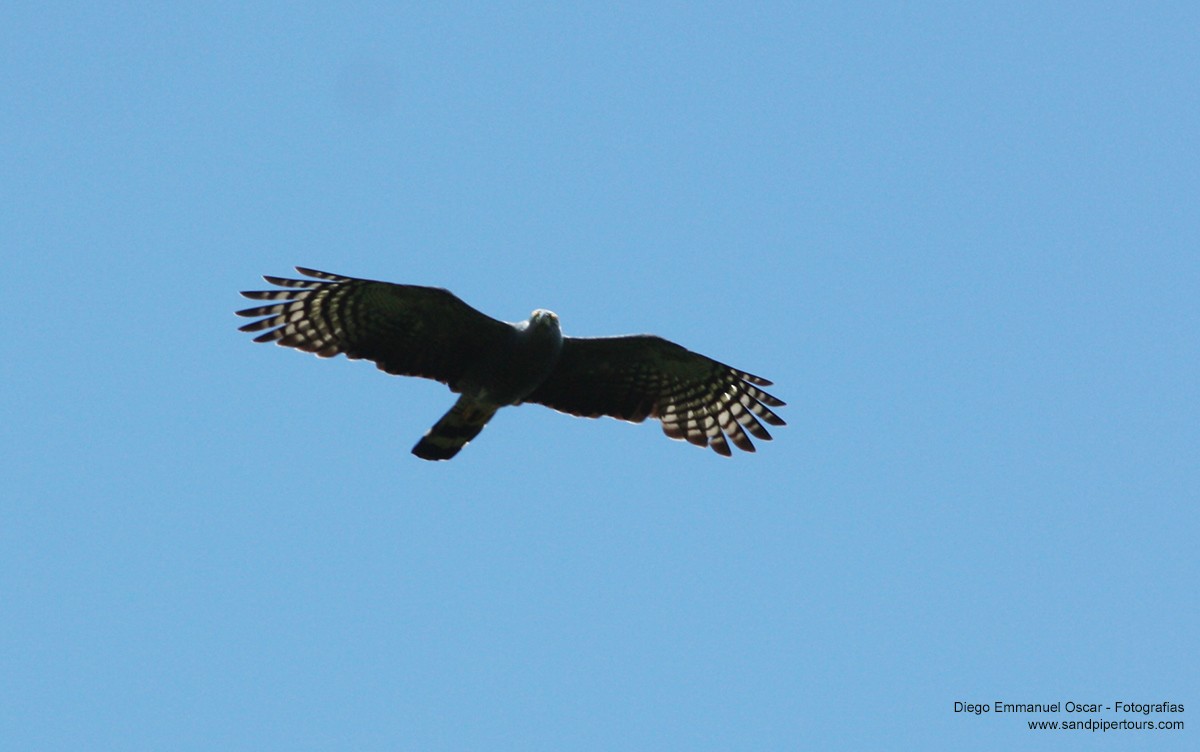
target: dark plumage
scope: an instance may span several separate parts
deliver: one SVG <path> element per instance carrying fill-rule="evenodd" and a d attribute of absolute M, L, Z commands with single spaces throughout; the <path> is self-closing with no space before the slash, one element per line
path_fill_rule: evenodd
<path fill-rule="evenodd" d="M 462 397 L 412 450 L 423 459 L 449 459 L 476 436 L 500 407 L 531 402 L 583 417 L 609 416 L 634 422 L 657 417 L 667 435 L 731 456 L 730 442 L 744 451 L 756 451 L 749 437 L 772 439 L 763 424 L 785 425 L 771 409 L 785 404 L 760 388 L 772 382 L 723 364 L 654 335 L 594 338 L 563 337 L 556 314 L 537 309 L 528 321 L 515 324 L 498 321 L 472 308 L 447 290 L 358 279 L 297 267 L 308 279 L 263 278 L 284 289 L 242 292 L 249 299 L 276 302 L 236 312 L 243 317 L 262 317 L 241 327 L 241 331 L 262 332 L 254 341 L 272 342 L 328 357 L 343 354 L 352 359 L 370 359 L 389 374 L 427 377 L 446 384 Z"/>

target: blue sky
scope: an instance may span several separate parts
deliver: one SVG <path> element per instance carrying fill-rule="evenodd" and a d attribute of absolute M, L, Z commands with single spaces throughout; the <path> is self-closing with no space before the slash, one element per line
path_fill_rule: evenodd
<path fill-rule="evenodd" d="M 1197 732 L 1030 732 L 1024 716 L 954 714 L 953 702 L 1174 702 L 1196 716 L 1200 276 L 1200 70 L 1195 3 L 581 4 L 13 3 L 0 10 L 0 288 L 10 335 L 1 342 L 0 736 L 9 750 L 665 750 L 1185 748 Z M 298 264 L 356 276 L 447 287 L 484 312 L 512 321 L 549 307 L 575 336 L 651 331 L 776 382 L 788 424 L 754 454 L 726 459 L 665 438 L 657 426 L 575 419 L 533 406 L 505 411 L 452 463 L 422 463 L 408 450 L 453 401 L 444 386 L 256 344 L 236 330 L 237 293 Z M 1142 720 L 1112 711 L 1075 717 Z"/>

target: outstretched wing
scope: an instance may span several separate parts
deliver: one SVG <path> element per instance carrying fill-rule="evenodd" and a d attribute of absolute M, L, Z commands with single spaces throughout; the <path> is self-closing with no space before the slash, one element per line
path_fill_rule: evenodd
<path fill-rule="evenodd" d="M 453 390 L 478 353 L 487 351 L 511 331 L 511 326 L 481 313 L 445 289 L 364 280 L 298 267 L 297 271 L 311 279 L 289 279 L 267 276 L 263 279 L 284 289 L 242 292 L 243 297 L 275 303 L 236 312 L 243 317 L 265 317 L 240 327 L 241 332 L 266 331 L 255 338 L 256 342 L 274 342 L 325 357 L 343 354 L 352 359 L 369 359 L 387 373 L 431 378 L 448 384 Z"/>
<path fill-rule="evenodd" d="M 770 381 L 733 368 L 657 336 L 641 335 L 609 338 L 565 338 L 560 360 L 548 378 L 524 400 L 583 417 L 609 416 L 638 423 L 649 417 L 658 418 L 667 436 L 710 448 L 726 457 L 732 454 L 726 438 L 743 451 L 756 451 L 747 433 L 765 441 L 772 438 L 759 419 L 774 426 L 786 424 L 770 408 L 786 404 L 758 387 L 771 385 Z"/>

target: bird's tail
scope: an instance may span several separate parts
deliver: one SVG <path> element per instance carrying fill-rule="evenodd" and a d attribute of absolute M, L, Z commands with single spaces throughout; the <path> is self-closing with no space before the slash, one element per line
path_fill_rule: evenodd
<path fill-rule="evenodd" d="M 412 453 L 420 458 L 428 460 L 448 460 L 457 454 L 465 445 L 479 434 L 498 409 L 498 406 L 479 403 L 466 395 L 462 395 L 455 404 L 425 435 L 412 449 Z"/>

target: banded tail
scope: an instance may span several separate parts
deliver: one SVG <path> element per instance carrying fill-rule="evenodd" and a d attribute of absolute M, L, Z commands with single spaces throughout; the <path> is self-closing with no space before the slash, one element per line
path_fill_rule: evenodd
<path fill-rule="evenodd" d="M 499 408 L 495 406 L 480 403 L 463 394 L 455 404 L 425 435 L 412 449 L 412 453 L 418 457 L 427 460 L 448 460 L 455 456 L 465 445 L 477 436 Z"/>

